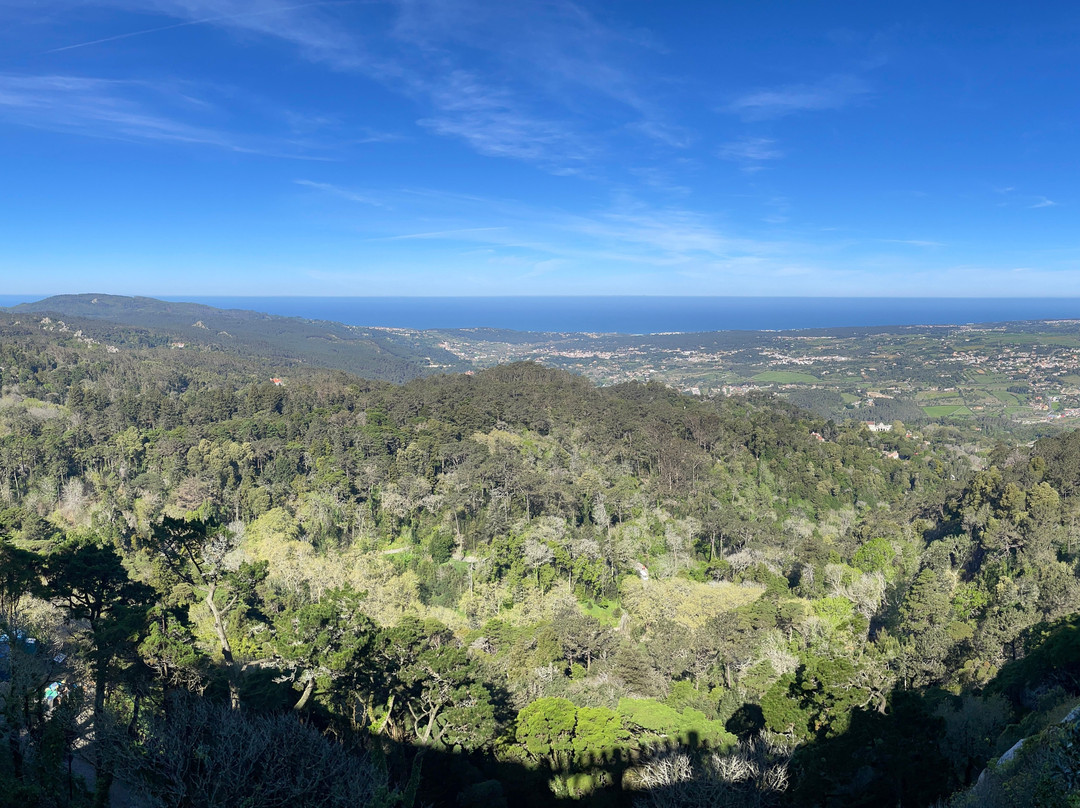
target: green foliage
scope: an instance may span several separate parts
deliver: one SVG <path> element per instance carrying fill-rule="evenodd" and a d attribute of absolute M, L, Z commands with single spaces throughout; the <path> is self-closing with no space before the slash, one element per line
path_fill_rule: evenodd
<path fill-rule="evenodd" d="M 528 755 L 553 767 L 566 766 L 574 747 L 574 733 L 577 722 L 577 709 L 574 704 L 566 699 L 545 697 L 532 702 L 518 713 L 515 732 L 516 739 L 524 748 Z"/>
<path fill-rule="evenodd" d="M 573 741 L 573 749 L 577 759 L 584 759 L 589 756 L 602 757 L 615 750 L 628 748 L 631 743 L 631 735 L 624 726 L 622 716 L 605 707 L 582 707 L 578 709 Z"/>
<path fill-rule="evenodd" d="M 181 609 L 168 609 L 160 605 L 150 611 L 147 632 L 138 649 L 139 655 L 163 682 L 192 686 L 203 680 L 206 675 L 210 659 L 195 643 L 190 626 L 184 618 Z"/>
<path fill-rule="evenodd" d="M 770 730 L 802 739 L 837 737 L 848 730 L 853 711 L 875 701 L 875 685 L 857 665 L 842 657 L 822 657 L 814 655 L 807 658 L 794 673 L 782 676 L 761 701 L 766 725 Z"/>
<path fill-rule="evenodd" d="M 41 575 L 41 558 L 34 553 L 18 547 L 0 536 L 0 627 L 10 627 L 14 625 L 15 616 L 23 599 L 35 592 Z"/>
<path fill-rule="evenodd" d="M 949 803 L 950 808 L 998 808 L 1021 805 L 1043 808 L 1076 808 L 1080 803 L 1080 720 L 1075 719 L 1052 725 L 1032 737 L 1026 737 L 1019 749 L 1013 749 L 1007 761 L 1005 755 L 985 773 L 971 789 L 955 796 Z"/>
<path fill-rule="evenodd" d="M 150 587 L 131 579 L 114 549 L 83 539 L 72 539 L 45 560 L 44 574 L 50 593 L 61 603 L 69 620 L 86 622 L 88 626 L 91 657 L 95 671 L 95 718 L 100 719 L 104 708 L 105 690 L 113 660 L 133 649 L 134 643 L 145 627 L 147 607 L 152 595 Z"/>
<path fill-rule="evenodd" d="M 361 747 L 422 747 L 430 758 L 461 751 L 462 789 L 505 776 L 487 767 L 491 755 L 554 766 L 558 794 L 600 793 L 616 777 L 602 758 L 655 743 L 727 749 L 735 740 L 722 721 L 751 740 L 760 727 L 798 744 L 793 801 L 808 804 L 926 804 L 975 776 L 990 747 L 1021 731 L 1042 732 L 1030 705 L 1076 691 L 1077 520 L 1068 440 L 995 450 L 988 469 L 969 476 L 956 434 L 936 429 L 933 445 L 821 420 L 768 397 L 689 398 L 659 384 L 595 388 L 580 378 L 528 364 L 497 367 L 469 376 L 436 376 L 396 387 L 294 366 L 284 387 L 270 384 L 263 360 L 139 347 L 113 355 L 11 326 L 0 346 L 4 403 L 0 413 L 0 534 L 0 608 L 9 622 L 47 597 L 73 620 L 65 641 L 104 699 L 94 712 L 123 716 L 121 735 L 153 749 L 168 691 L 193 690 L 256 714 L 302 709 L 309 724 Z M 46 727 L 31 714 L 17 732 L 46 740 Z M 24 768 L 11 793 L 42 777 Z M 73 535 L 93 531 L 96 541 L 65 541 L 61 525 Z M 53 735 L 38 759 L 56 761 Z M 45 562 L 29 550 L 55 550 Z M 928 743 L 909 744 L 921 727 Z"/>
<path fill-rule="evenodd" d="M 619 700 L 618 711 L 628 725 L 636 728 L 643 744 L 662 743 L 666 741 L 679 744 L 704 745 L 717 749 L 723 749 L 735 743 L 735 737 L 727 731 L 722 722 L 708 719 L 702 712 L 692 707 L 686 707 L 680 712 L 667 705 L 651 699 L 636 699 L 624 698 Z"/>
<path fill-rule="evenodd" d="M 431 536 L 428 545 L 428 550 L 433 561 L 437 564 L 441 564 L 449 561 L 452 556 L 454 548 L 454 543 L 453 538 L 449 533 L 437 532 Z"/>
<path fill-rule="evenodd" d="M 349 589 L 329 591 L 319 602 L 307 604 L 294 612 L 284 613 L 277 618 L 271 643 L 274 656 L 281 666 L 290 671 L 294 682 L 303 691 L 294 709 L 304 709 L 319 683 L 332 691 L 342 678 L 354 685 L 369 657 L 375 641 L 375 625 L 361 610 L 362 597 Z"/>
<path fill-rule="evenodd" d="M 497 687 L 485 680 L 480 670 L 446 628 L 437 622 L 405 617 L 398 626 L 382 630 L 374 639 L 374 649 L 365 657 L 367 664 L 360 672 L 353 666 L 354 686 L 366 696 L 369 705 L 382 704 L 384 730 L 392 723 L 407 731 L 416 742 L 425 745 L 473 750 L 494 746 L 499 724 L 505 719 L 502 696 Z M 356 642 L 350 638 L 347 648 L 353 654 Z M 376 712 L 369 706 L 373 720 Z"/>
<path fill-rule="evenodd" d="M 710 719 L 714 719 L 718 717 L 716 710 L 716 692 L 706 693 L 695 687 L 693 682 L 685 680 L 672 682 L 668 696 L 663 703 L 675 710 L 681 712 L 687 708 L 693 708 L 703 713 Z"/>
<path fill-rule="evenodd" d="M 811 725 L 813 714 L 808 704 L 804 706 L 801 699 L 795 693 L 796 677 L 791 674 L 784 674 L 778 680 L 762 698 L 760 704 L 766 728 L 773 732 L 784 735 L 789 735 L 798 740 L 807 740 L 812 736 Z"/>
<path fill-rule="evenodd" d="M 799 775 L 790 794 L 793 803 L 802 806 L 832 806 L 927 805 L 946 792 L 952 783 L 948 762 L 941 754 L 938 740 L 942 732 L 942 720 L 933 717 L 916 694 L 897 694 L 891 701 L 887 715 L 874 711 L 855 711 L 846 732 L 818 740 L 799 749 L 791 763 Z"/>
<path fill-rule="evenodd" d="M 1011 661 L 1004 666 L 989 688 L 990 692 L 1004 694 L 1015 703 L 1020 703 L 1027 692 L 1035 691 L 1049 683 L 1067 683 L 1073 692 L 1080 693 L 1080 614 L 1053 623 L 1036 626 L 1029 633 L 1026 641 L 1027 653 L 1022 659 Z"/>
<path fill-rule="evenodd" d="M 864 543 L 853 556 L 852 562 L 855 567 L 864 572 L 882 572 L 889 578 L 892 571 L 896 552 L 891 542 L 883 537 L 879 537 Z"/>
<path fill-rule="evenodd" d="M 328 322 L 319 323 L 249 311 L 225 310 L 194 303 L 162 301 L 150 298 L 97 295 L 59 295 L 32 303 L 20 304 L 20 311 L 58 313 L 68 318 L 83 318 L 83 330 L 102 336 L 102 327 L 92 321 L 101 320 L 124 324 L 137 330 L 142 342 L 159 345 L 170 340 L 182 339 L 189 348 L 230 354 L 257 353 L 274 357 L 278 364 L 302 363 L 348 370 L 373 378 L 382 378 L 399 382 L 427 373 L 433 359 L 444 366 L 459 367 L 461 362 L 455 355 L 434 345 L 416 345 L 406 336 L 375 329 L 364 329 Z M 253 407 L 258 411 L 273 411 L 280 405 L 276 395 L 281 389 L 265 382 Z M 119 335 L 114 332 L 108 336 L 133 342 L 131 333 Z M 154 337 L 146 333 L 147 328 L 153 329 Z"/>
<path fill-rule="evenodd" d="M 846 625 L 851 619 L 854 614 L 854 607 L 850 599 L 839 597 L 830 597 L 812 602 L 813 613 L 834 630 Z"/>

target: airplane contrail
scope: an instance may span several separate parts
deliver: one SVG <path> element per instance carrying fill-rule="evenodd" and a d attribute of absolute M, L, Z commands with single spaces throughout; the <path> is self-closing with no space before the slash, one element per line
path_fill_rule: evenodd
<path fill-rule="evenodd" d="M 43 52 L 43 55 L 62 52 L 164 31 L 185 27 L 225 21 L 248 17 L 258 16 L 322 5 L 340 5 L 349 4 L 350 0 L 333 0 L 329 2 L 313 2 L 296 5 L 256 11 L 243 12 L 231 15 L 211 17 L 115 35 L 94 40 L 55 48 Z"/>

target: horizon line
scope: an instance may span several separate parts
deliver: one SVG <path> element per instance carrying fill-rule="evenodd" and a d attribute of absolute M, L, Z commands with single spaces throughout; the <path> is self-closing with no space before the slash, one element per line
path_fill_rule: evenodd
<path fill-rule="evenodd" d="M 1051 300 L 1057 301 L 1080 300 L 1080 294 L 1072 296 L 1048 295 L 899 295 L 847 294 L 815 295 L 733 294 L 677 294 L 625 293 L 553 294 L 451 295 L 383 294 L 353 295 L 273 294 L 258 295 L 227 293 L 141 293 L 87 292 L 23 293 L 0 293 L 0 298 L 24 298 L 29 302 L 64 296 L 90 296 L 144 298 L 180 302 L 185 298 L 247 299 L 306 299 L 319 300 L 352 299 L 364 300 L 379 299 L 468 300 L 482 299 L 581 299 L 604 298 L 683 299 L 697 300 L 717 299 L 835 300 L 840 299 L 863 300 Z"/>

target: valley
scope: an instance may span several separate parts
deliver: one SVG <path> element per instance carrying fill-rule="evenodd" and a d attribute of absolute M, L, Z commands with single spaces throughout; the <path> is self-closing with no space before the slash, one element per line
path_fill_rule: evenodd
<path fill-rule="evenodd" d="M 1038 324 L 906 334 L 734 334 L 536 339 L 531 335 L 392 334 L 373 344 L 423 346 L 435 339 L 467 372 L 414 368 L 403 385 L 319 366 L 288 330 L 244 316 L 244 341 L 176 321 L 163 327 L 25 310 L 0 315 L 0 603 L 8 635 L 35 638 L 35 653 L 15 642 L 0 662 L 4 767 L 43 801 L 65 788 L 87 804 L 94 796 L 61 775 L 49 732 L 91 760 L 109 737 L 111 771 L 148 806 L 164 776 L 173 788 L 198 789 L 219 781 L 193 779 L 201 754 L 224 769 L 245 758 L 230 738 L 292 738 L 290 765 L 339 778 L 355 799 L 445 805 L 588 803 L 645 806 L 707 802 L 753 806 L 964 803 L 979 771 L 1023 737 L 1034 737 L 1056 761 L 1071 753 L 1052 728 L 1080 699 L 1075 609 L 1080 597 L 1080 433 L 1066 431 L 1073 350 L 1071 325 Z M 650 381 L 600 379 L 538 364 L 628 362 Z M 1058 769 L 1031 769 L 1023 756 L 981 791 L 1018 782 L 1056 783 Z M 18 710 L 53 680 L 77 686 L 63 711 Z M 684 394 L 687 368 L 700 349 L 727 383 Z M 163 753 L 184 764 L 164 772 L 151 764 Z M 267 781 L 284 796 L 296 783 L 280 778 Z M 203 327 L 226 316 L 202 310 Z M 962 406 L 962 417 L 926 408 Z M 236 794 L 260 787 L 240 777 Z"/>

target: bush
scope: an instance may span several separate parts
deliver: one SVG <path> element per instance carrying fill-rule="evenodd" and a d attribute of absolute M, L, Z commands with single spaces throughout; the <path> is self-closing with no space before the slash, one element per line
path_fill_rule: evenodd
<path fill-rule="evenodd" d="M 193 697 L 176 696 L 169 699 L 165 713 L 152 722 L 140 740 L 136 753 L 124 756 L 116 773 L 142 793 L 142 804 L 156 808 L 210 808 L 214 806 L 287 805 L 302 808 L 349 808 L 373 803 L 377 794 L 386 792 L 387 776 L 367 755 L 355 755 L 289 715 L 259 716 L 240 712 Z"/>

